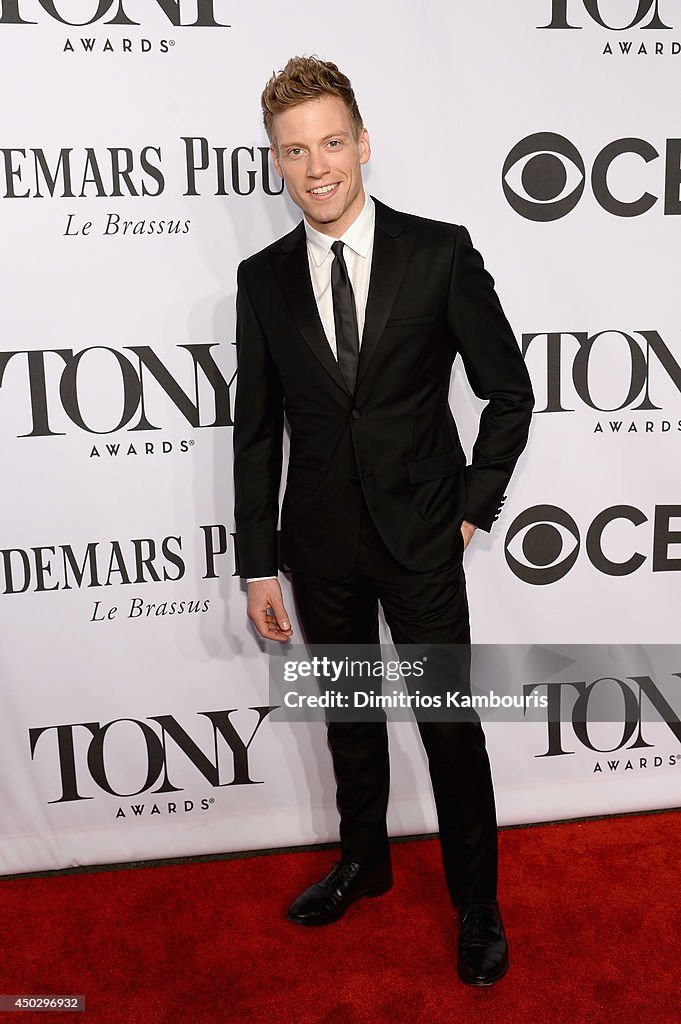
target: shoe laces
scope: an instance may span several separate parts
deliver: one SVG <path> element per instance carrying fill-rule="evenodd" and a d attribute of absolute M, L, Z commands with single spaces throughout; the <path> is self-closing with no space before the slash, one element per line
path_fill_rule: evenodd
<path fill-rule="evenodd" d="M 347 879 L 355 876 L 358 867 L 357 863 L 345 861 L 338 861 L 334 866 L 329 880 L 332 884 L 338 881 L 343 882 Z"/>
<path fill-rule="evenodd" d="M 462 922 L 465 928 L 470 941 L 475 942 L 484 941 L 488 933 L 490 922 L 490 912 L 489 908 L 482 904 L 473 904 L 465 913 Z"/>

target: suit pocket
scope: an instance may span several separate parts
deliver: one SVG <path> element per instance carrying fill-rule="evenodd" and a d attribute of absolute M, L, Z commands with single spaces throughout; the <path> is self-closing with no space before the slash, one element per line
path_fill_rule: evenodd
<path fill-rule="evenodd" d="M 321 484 L 323 477 L 323 473 L 321 469 L 317 469 L 304 466 L 293 463 L 289 463 L 287 475 L 287 485 L 290 484 L 313 490 L 317 490 Z"/>
<path fill-rule="evenodd" d="M 401 326 L 419 326 L 432 324 L 436 323 L 438 318 L 436 314 L 424 314 L 415 316 L 392 318 L 387 321 L 386 327 Z"/>
<path fill-rule="evenodd" d="M 460 450 L 408 462 L 407 467 L 409 479 L 412 484 L 416 484 L 434 480 L 454 475 L 462 469 L 465 463 L 465 458 Z"/>

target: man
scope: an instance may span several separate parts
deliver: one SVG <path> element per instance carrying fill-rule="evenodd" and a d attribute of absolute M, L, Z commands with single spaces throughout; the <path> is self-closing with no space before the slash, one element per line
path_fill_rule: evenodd
<path fill-rule="evenodd" d="M 238 275 L 238 383 L 235 412 L 235 521 L 240 573 L 248 579 L 248 615 L 263 638 L 286 642 L 293 634 L 277 578 L 277 537 L 284 415 L 290 426 L 290 459 L 281 515 L 281 559 L 291 576 L 299 618 L 309 644 L 377 643 L 379 601 L 395 644 L 469 644 L 470 635 L 462 556 L 476 528 L 488 530 L 497 517 L 512 470 L 526 443 L 533 400 L 527 372 L 490 277 L 464 228 L 395 212 L 364 193 L 361 168 L 370 157 L 370 143 L 349 81 L 333 63 L 294 57 L 266 86 L 261 100 L 274 164 L 305 219 L 291 233 L 240 264 Z M 453 904 L 460 907 L 458 974 L 468 984 L 489 985 L 501 978 L 508 967 L 507 943 L 497 901 L 497 830 L 490 768 L 480 722 L 418 721 L 434 790 L 446 880 Z M 392 884 L 386 821 L 389 775 L 386 721 L 328 723 L 340 816 L 341 862 L 291 904 L 290 921 L 319 926 L 337 920 L 357 898 L 383 894 Z M 475 395 L 487 400 L 470 463 L 467 467 L 447 398 L 452 364 L 458 352 Z"/>

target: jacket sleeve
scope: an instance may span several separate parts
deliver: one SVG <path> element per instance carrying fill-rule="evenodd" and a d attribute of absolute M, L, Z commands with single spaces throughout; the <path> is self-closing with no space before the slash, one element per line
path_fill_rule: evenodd
<path fill-rule="evenodd" d="M 234 414 L 234 473 L 237 570 L 242 577 L 276 576 L 278 567 L 277 532 L 279 513 L 279 490 L 281 477 L 284 404 L 279 374 L 247 289 L 242 263 L 237 273 L 237 326 L 236 330 L 237 380 Z"/>
<path fill-rule="evenodd" d="M 470 466 L 465 469 L 466 503 L 465 519 L 488 532 L 500 513 L 506 489 L 516 463 L 526 444 L 534 401 L 529 375 L 512 330 L 505 316 L 494 288 L 494 282 L 464 227 L 458 227 L 451 272 L 448 311 L 449 325 L 454 334 L 468 380 L 476 396 L 488 403 L 482 412 Z"/>

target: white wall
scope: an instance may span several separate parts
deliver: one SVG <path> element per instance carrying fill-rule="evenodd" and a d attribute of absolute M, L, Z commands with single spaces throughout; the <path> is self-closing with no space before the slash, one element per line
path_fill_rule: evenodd
<path fill-rule="evenodd" d="M 60 23 L 36 0 L 0 0 L 1 302 L 0 460 L 3 495 L 0 609 L 4 713 L 0 720 L 0 871 L 16 871 L 322 841 L 337 835 L 331 771 L 322 730 L 310 724 L 275 724 L 248 709 L 267 705 L 267 654 L 245 623 L 245 594 L 234 572 L 230 414 L 234 388 L 234 293 L 237 262 L 291 228 L 299 218 L 261 159 L 260 91 L 270 73 L 294 53 L 313 52 L 337 62 L 352 78 L 374 148 L 366 179 L 370 192 L 400 209 L 466 224 L 491 269 L 517 336 L 528 335 L 527 361 L 539 399 L 532 437 L 492 535 L 478 535 L 466 557 L 474 631 L 478 643 L 648 645 L 675 641 L 678 609 L 679 527 L 678 471 L 680 352 L 677 308 L 679 160 L 675 142 L 669 148 L 665 213 L 665 146 L 678 133 L 675 106 L 681 16 L 670 0 L 657 4 L 663 28 L 646 28 L 655 7 L 628 31 L 609 30 L 593 20 L 579 0 L 567 0 L 568 28 L 543 29 L 565 4 L 451 3 L 372 5 L 346 0 L 342 12 L 315 4 L 200 2 L 200 12 L 232 27 L 195 27 L 197 2 L 177 3 L 181 25 L 172 25 L 159 3 L 122 0 L 132 26 L 108 25 L 121 3 L 83 29 Z M 488 727 L 502 823 L 678 804 L 679 740 L 653 711 L 644 749 L 598 755 L 563 725 L 565 753 L 547 757 L 547 722 Z M 541 221 L 517 213 L 501 190 L 502 167 L 516 144 L 540 131 L 571 141 L 586 169 L 584 193 L 565 216 Z M 523 556 L 517 517 L 541 504 L 563 509 L 575 524 L 580 547 L 573 566 L 548 585 L 545 570 L 512 572 L 504 551 Z M 427 776 L 413 726 L 394 725 L 392 827 L 396 834 L 435 828 Z M 615 214 L 602 184 L 591 185 L 593 162 L 609 143 L 634 137 L 647 143 L 645 159 L 629 151 L 615 158 L 605 180 L 613 197 L 627 203 L 648 192 L 658 200 L 636 217 Z M 170 717 L 215 762 L 214 728 L 203 712 L 219 712 L 218 771 L 211 781 L 173 741 L 161 742 Z M 513 190 L 547 188 L 560 172 L 557 155 L 532 160 L 532 147 L 506 178 Z M 576 544 L 570 528 L 543 525 L 529 513 L 527 550 L 541 561 L 555 541 L 559 564 Z M 451 398 L 462 434 L 471 444 L 478 407 L 457 372 Z M 131 150 L 133 194 L 115 195 L 110 148 Z M 54 197 L 37 171 L 35 149 L 54 172 L 62 149 L 70 150 L 71 196 L 60 170 Z M 597 8 L 605 24 L 632 21 L 638 4 L 603 1 Z M 97 13 L 96 0 L 59 0 L 53 10 L 85 22 Z M 551 341 L 551 402 L 560 378 L 564 411 L 542 412 L 547 403 L 547 331 L 565 336 Z M 591 408 L 573 369 L 597 332 L 588 368 L 590 399 L 613 413 Z M 602 531 L 602 558 L 586 537 L 599 512 L 622 505 Z M 634 646 L 617 648 L 615 670 L 624 681 L 638 668 Z M 213 386 L 199 369 L 198 422 L 188 422 L 197 399 L 193 359 L 218 367 Z M 200 163 L 201 143 L 206 139 L 210 167 L 196 172 L 194 197 L 188 193 L 187 160 Z M 160 221 L 180 223 L 180 234 L 143 234 Z M 164 392 L 162 365 L 189 398 Z M 582 187 L 578 160 L 560 197 Z M 613 574 L 635 551 L 643 556 L 634 572 Z M 87 571 L 78 587 L 64 545 Z M 217 147 L 225 161 L 225 196 L 218 191 Z M 207 578 L 206 538 L 214 543 L 214 577 Z M 594 745 L 614 746 L 615 728 Z M 157 793 L 166 773 L 175 790 Z"/>

